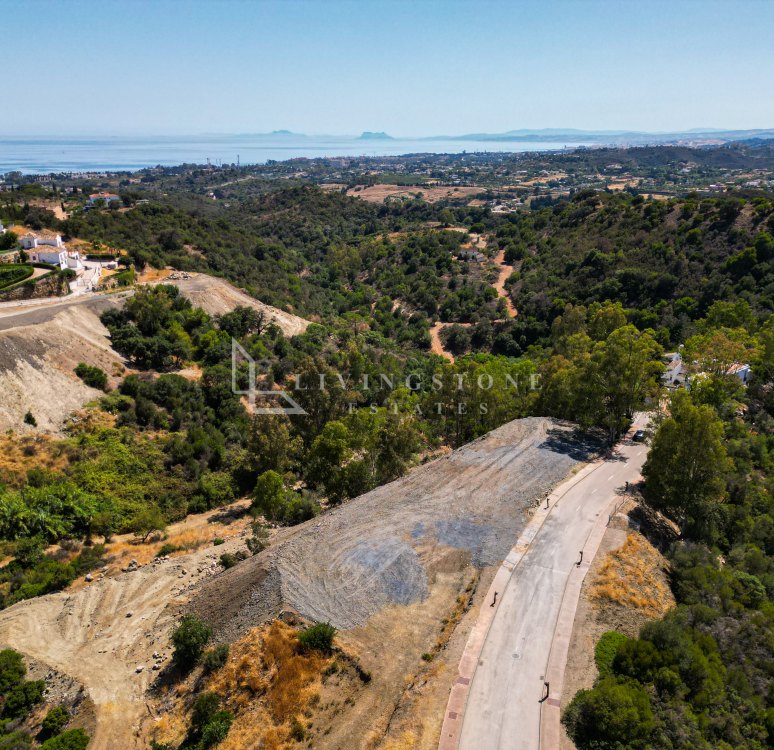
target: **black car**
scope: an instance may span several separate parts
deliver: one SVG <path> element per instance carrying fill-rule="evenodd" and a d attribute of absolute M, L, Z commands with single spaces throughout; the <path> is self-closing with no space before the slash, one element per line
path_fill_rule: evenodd
<path fill-rule="evenodd" d="M 640 429 L 635 432 L 632 437 L 632 440 L 636 442 L 645 442 L 646 434 L 644 430 Z"/>

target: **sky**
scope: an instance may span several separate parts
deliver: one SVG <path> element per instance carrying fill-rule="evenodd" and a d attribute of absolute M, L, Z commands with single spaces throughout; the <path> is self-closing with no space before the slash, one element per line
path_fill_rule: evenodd
<path fill-rule="evenodd" d="M 404 137 L 503 131 L 524 128 L 571 128 L 601 130 L 679 131 L 693 128 L 774 128 L 774 0 L 381 0 L 0 0 L 3 37 L 18 40 L 4 54 L 0 130 L 1 135 L 142 135 L 269 132 L 278 128 L 312 134 L 358 134 L 369 129 Z"/>

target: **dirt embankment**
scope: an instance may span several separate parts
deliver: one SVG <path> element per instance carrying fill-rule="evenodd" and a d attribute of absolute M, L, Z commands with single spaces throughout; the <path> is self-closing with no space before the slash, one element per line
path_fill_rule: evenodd
<path fill-rule="evenodd" d="M 301 526 L 277 532 L 270 549 L 225 571 L 217 563 L 218 554 L 245 547 L 241 531 L 218 547 L 206 546 L 184 556 L 142 566 L 146 558 L 138 554 L 140 569 L 86 582 L 81 578 L 70 590 L 19 603 L 0 613 L 0 641 L 54 668 L 83 685 L 96 710 L 97 727 L 91 747 L 95 750 L 147 747 L 147 732 L 157 724 L 154 710 L 145 706 L 155 676 L 153 652 L 170 658 L 169 633 L 182 612 L 194 610 L 215 626 L 218 640 L 234 641 L 289 608 L 310 619 L 330 621 L 340 628 L 339 642 L 373 677 L 351 700 L 332 706 L 321 702 L 319 711 L 333 711 L 328 733 L 315 738 L 315 748 L 429 748 L 436 744 L 443 710 L 474 598 L 517 538 L 532 507 L 588 455 L 589 447 L 579 442 L 568 426 L 547 419 L 532 418 L 512 422 L 460 449 Z M 186 529 L 170 530 L 173 541 Z M 124 560 L 130 549 L 115 548 Z"/>
<path fill-rule="evenodd" d="M 95 574 L 95 581 L 87 583 L 81 578 L 69 590 L 21 602 L 0 613 L 0 645 L 14 648 L 71 678 L 84 687 L 96 713 L 96 727 L 89 750 L 145 750 L 148 745 L 140 725 L 150 719 L 146 703 L 146 692 L 159 673 L 153 669 L 154 663 L 167 664 L 170 656 L 169 634 L 197 582 L 222 570 L 216 559 L 220 554 L 244 547 L 243 535 L 237 534 L 215 548 L 210 544 L 184 556 L 142 565 L 149 547 L 143 544 L 134 555 L 141 560 L 139 569 L 112 577 Z M 121 561 L 131 554 L 128 543 L 118 539 L 113 548 Z M 170 541 L 178 542 L 190 532 L 170 527 Z M 196 517 L 193 522 L 200 525 L 203 517 Z M 160 660 L 152 658 L 155 652 L 161 656 Z"/>
<path fill-rule="evenodd" d="M 541 497 L 566 476 L 581 458 L 570 428 L 547 418 L 527 418 L 509 423 L 442 458 L 418 468 L 401 479 L 367 493 L 294 530 L 287 540 L 274 546 L 270 554 L 262 555 L 229 572 L 231 600 L 243 598 L 242 605 L 224 620 L 219 583 L 203 589 L 195 605 L 225 633 L 233 637 L 258 620 L 272 615 L 254 595 L 254 571 L 265 568 L 276 596 L 287 606 L 314 620 L 330 622 L 340 628 L 363 626 L 370 617 L 392 604 L 408 605 L 426 599 L 432 570 L 452 556 L 481 568 L 501 563 L 525 523 L 525 512 Z"/>
<path fill-rule="evenodd" d="M 661 617 L 676 604 L 669 585 L 667 560 L 637 529 L 637 523 L 631 524 L 629 515 L 636 511 L 636 504 L 630 500 L 614 517 L 604 536 L 598 553 L 583 584 L 572 633 L 561 701 L 564 710 L 578 690 L 591 688 L 597 675 L 595 660 L 595 646 L 604 632 L 615 630 L 635 638 L 643 624 Z M 561 750 L 575 750 L 575 746 L 562 728 Z"/>
<path fill-rule="evenodd" d="M 310 323 L 305 319 L 270 306 L 256 299 L 224 280 L 206 274 L 192 273 L 186 278 L 171 279 L 167 277 L 158 280 L 163 283 L 177 286 L 185 297 L 195 306 L 201 308 L 210 315 L 221 315 L 229 312 L 238 306 L 250 307 L 265 314 L 266 318 L 274 322 L 286 336 L 293 336 L 304 332 Z"/>
<path fill-rule="evenodd" d="M 81 304 L 49 309 L 30 309 L 22 315 L 0 319 L 0 347 L 0 429 L 24 429 L 24 416 L 29 410 L 42 430 L 57 431 L 70 413 L 99 396 L 101 392 L 86 385 L 72 372 L 79 362 L 100 367 L 110 375 L 115 368 L 123 368 L 123 359 L 111 348 L 107 330 L 99 320 L 100 311 L 117 302 L 105 299 L 91 304 Z"/>
<path fill-rule="evenodd" d="M 450 454 L 279 537 L 268 551 L 243 563 L 200 587 L 191 608 L 213 624 L 221 640 L 239 639 L 250 627 L 274 617 L 281 609 L 295 611 L 312 620 L 328 621 L 340 628 L 339 640 L 373 676 L 373 681 L 326 736 L 316 739 L 315 748 L 428 748 L 437 743 L 443 711 L 464 639 L 455 630 L 481 580 L 483 587 L 519 535 L 531 507 L 590 454 L 576 442 L 569 428 L 547 419 L 533 418 L 515 421 Z"/>

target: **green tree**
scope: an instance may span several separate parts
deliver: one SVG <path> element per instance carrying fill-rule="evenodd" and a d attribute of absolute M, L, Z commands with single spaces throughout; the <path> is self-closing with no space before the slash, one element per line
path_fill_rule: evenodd
<path fill-rule="evenodd" d="M 650 747 L 649 740 L 654 728 L 653 716 L 648 694 L 640 687 L 630 684 L 620 684 L 613 678 L 604 678 L 591 690 L 582 690 L 577 693 L 565 711 L 562 721 L 567 731 L 579 750 L 638 750 Z"/>
<path fill-rule="evenodd" d="M 5 649 L 0 652 L 0 694 L 5 694 L 13 687 L 22 681 L 26 673 L 26 668 L 21 654 L 12 649 Z"/>
<path fill-rule="evenodd" d="M 611 441 L 618 437 L 627 427 L 637 409 L 642 408 L 646 397 L 656 395 L 659 390 L 659 379 L 664 367 L 660 360 L 662 349 L 649 331 L 640 332 L 632 324 L 613 330 L 604 342 L 597 343 L 587 364 L 584 382 L 588 387 L 597 417 L 597 423 L 607 428 Z"/>
<path fill-rule="evenodd" d="M 163 531 L 166 527 L 166 521 L 160 509 L 155 506 L 150 506 L 142 509 L 135 515 L 132 521 L 132 525 L 135 529 L 135 535 L 145 543 L 154 531 Z"/>
<path fill-rule="evenodd" d="M 723 497 L 725 477 L 731 466 L 723 442 L 723 424 L 713 409 L 707 405 L 695 406 L 687 391 L 676 391 L 671 401 L 671 416 L 662 423 L 656 433 L 643 472 L 645 479 L 645 498 L 656 508 L 663 511 L 681 525 L 684 534 L 710 541 L 714 539 L 720 503 Z"/>
<path fill-rule="evenodd" d="M 283 477 L 275 471 L 269 470 L 260 475 L 257 480 L 253 494 L 252 509 L 262 514 L 270 520 L 281 517 L 285 502 L 285 489 Z"/>
<path fill-rule="evenodd" d="M 313 442 L 307 457 L 307 477 L 313 484 L 322 486 L 328 499 L 333 502 L 339 502 L 347 496 L 346 474 L 344 466 L 349 462 L 353 455 L 350 445 L 353 439 L 347 426 L 342 421 L 332 421 L 327 423 L 321 433 Z"/>

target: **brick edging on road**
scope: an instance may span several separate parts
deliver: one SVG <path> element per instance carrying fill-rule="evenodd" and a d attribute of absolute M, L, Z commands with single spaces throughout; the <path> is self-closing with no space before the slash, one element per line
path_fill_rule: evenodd
<path fill-rule="evenodd" d="M 604 458 L 598 458 L 591 462 L 559 485 L 548 495 L 548 509 L 542 502 L 527 523 L 516 543 L 500 566 L 480 607 L 480 611 L 468 639 L 458 666 L 458 673 L 451 690 L 444 717 L 439 743 L 439 750 L 457 750 L 460 738 L 463 717 L 471 683 L 489 630 L 496 613 L 503 594 L 509 583 L 513 574 L 548 516 L 559 501 L 572 487 L 602 465 Z M 496 592 L 498 596 L 495 606 L 491 606 Z"/>
<path fill-rule="evenodd" d="M 609 524 L 611 514 L 614 513 L 620 499 L 614 497 L 603 513 L 600 513 L 583 547 L 583 561 L 578 567 L 577 574 L 569 576 L 564 590 L 552 641 L 545 673 L 545 681 L 549 686 L 549 691 L 545 699 L 541 704 L 539 736 L 539 749 L 558 750 L 561 742 L 561 699 L 570 644 L 583 582 L 595 558 Z M 625 437 L 631 437 L 632 429 Z"/>

